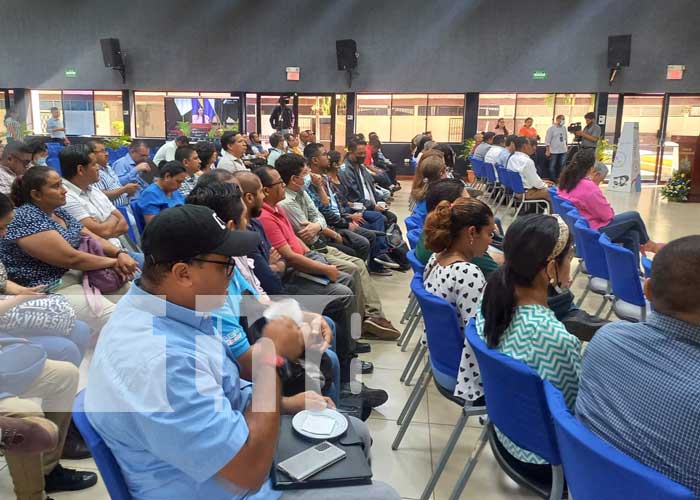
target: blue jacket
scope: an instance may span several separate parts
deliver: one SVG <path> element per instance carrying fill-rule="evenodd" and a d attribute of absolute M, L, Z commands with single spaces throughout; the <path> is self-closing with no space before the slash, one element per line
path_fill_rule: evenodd
<path fill-rule="evenodd" d="M 346 197 L 349 202 L 358 202 L 363 204 L 367 210 L 375 210 L 375 203 L 371 200 L 365 199 L 364 190 L 362 184 L 362 175 L 372 190 L 375 183 L 371 174 L 364 168 L 356 169 L 351 163 L 349 159 L 346 159 L 339 172 L 339 177 L 345 189 L 345 193 Z"/>

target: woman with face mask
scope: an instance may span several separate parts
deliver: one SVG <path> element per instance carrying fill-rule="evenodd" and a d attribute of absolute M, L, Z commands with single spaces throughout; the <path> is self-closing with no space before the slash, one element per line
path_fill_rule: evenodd
<path fill-rule="evenodd" d="M 453 305 L 457 311 L 461 326 L 465 325 L 476 315 L 481 294 L 486 281 L 479 267 L 470 261 L 476 257 L 483 255 L 489 247 L 496 227 L 491 209 L 482 201 L 470 198 L 458 198 L 453 203 L 443 199 L 427 217 L 424 228 L 425 247 L 435 253 L 430 257 L 424 272 L 424 286 L 427 291 Z M 471 347 L 465 341 L 460 367 L 460 372 L 452 374 L 434 373 L 436 381 L 446 390 L 453 391 L 455 396 L 470 401 L 476 401 L 483 397 L 483 388 Z"/>
<path fill-rule="evenodd" d="M 32 153 L 32 159 L 31 166 L 47 166 L 48 148 L 44 142 L 35 142 L 28 145 Z"/>
<path fill-rule="evenodd" d="M 570 334 L 548 306 L 548 290 L 551 285 L 560 289 L 568 287 L 570 280 L 570 264 L 573 254 L 572 236 L 565 222 L 557 215 L 538 214 L 518 218 L 508 229 L 503 244 L 505 263 L 491 275 L 484 290 L 482 306 L 476 318 L 477 331 L 490 347 L 525 363 L 563 392 L 568 407 L 573 409 L 577 394 L 581 360 L 581 345 L 579 340 Z M 551 484 L 551 467 L 540 456 L 519 447 L 496 429 L 496 446 L 509 465 L 532 481 L 546 485 Z"/>

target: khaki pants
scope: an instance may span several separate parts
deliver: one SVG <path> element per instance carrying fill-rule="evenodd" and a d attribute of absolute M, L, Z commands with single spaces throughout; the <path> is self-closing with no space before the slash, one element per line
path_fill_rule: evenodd
<path fill-rule="evenodd" d="M 102 304 L 100 315 L 95 315 L 88 304 L 82 284 L 82 272 L 72 270 L 62 275 L 63 283 L 61 287 L 57 292 L 64 296 L 68 299 L 75 311 L 77 319 L 81 320 L 88 324 L 94 333 L 98 333 L 109 319 L 114 309 L 114 305 L 129 288 L 131 283 L 128 282 L 118 290 L 108 295 L 103 296 L 101 300 Z"/>
<path fill-rule="evenodd" d="M 362 259 L 350 256 L 333 247 L 327 246 L 324 250 L 328 251 L 324 255 L 329 263 L 336 266 L 341 270 L 351 275 L 355 283 L 355 292 L 358 302 L 361 306 L 359 309 L 364 312 L 364 316 L 377 316 L 384 317 L 381 302 L 378 294 L 372 282 L 368 271 L 366 265 Z"/>
<path fill-rule="evenodd" d="M 79 371 L 72 363 L 59 361 L 47 360 L 41 374 L 21 397 L 9 397 L 0 400 L 0 413 L 6 416 L 18 418 L 44 416 L 58 427 L 58 443 L 55 449 L 41 454 L 25 454 L 7 453 L 6 458 L 16 495 L 18 500 L 44 500 L 44 475 L 50 473 L 57 464 L 62 454 L 67 432 L 71 419 L 72 404 L 78 387 Z M 30 398 L 41 398 L 40 405 Z"/>
<path fill-rule="evenodd" d="M 538 189 L 530 188 L 525 193 L 525 198 L 528 200 L 543 200 L 551 202 L 549 193 L 547 188 Z"/>

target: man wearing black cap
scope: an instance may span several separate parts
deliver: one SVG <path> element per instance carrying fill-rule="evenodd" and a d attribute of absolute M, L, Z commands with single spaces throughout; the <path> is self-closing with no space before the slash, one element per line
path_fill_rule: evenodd
<path fill-rule="evenodd" d="M 298 359 L 304 348 L 304 338 L 295 323 L 286 317 L 269 321 L 263 331 L 263 337 L 254 347 L 254 385 L 241 379 L 236 365 L 206 313 L 222 305 L 234 266 L 233 257 L 247 254 L 257 245 L 258 235 L 244 231 L 230 231 L 216 213 L 204 206 L 186 205 L 166 209 L 149 223 L 141 241 L 146 260 L 142 276 L 118 304 L 108 324 L 103 328 L 91 365 L 85 403 L 88 418 L 118 460 L 133 498 L 275 499 L 281 495 L 272 489 L 269 475 L 280 427 L 280 381 L 277 369 L 285 359 Z M 377 483 L 344 490 L 356 492 L 351 498 L 399 498 L 388 486 Z M 369 453 L 369 434 L 363 423 L 351 419 Z M 310 494 L 302 491 L 293 493 L 290 498 L 311 498 Z M 326 499 L 321 489 L 310 492 Z"/>

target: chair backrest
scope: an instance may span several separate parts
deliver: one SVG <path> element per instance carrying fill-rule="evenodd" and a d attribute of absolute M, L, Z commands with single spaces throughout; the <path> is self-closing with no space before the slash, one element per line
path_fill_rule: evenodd
<path fill-rule="evenodd" d="M 57 156 L 48 156 L 46 160 L 47 165 L 55 170 L 61 175 L 62 175 L 62 171 L 61 169 L 59 160 Z"/>
<path fill-rule="evenodd" d="M 520 173 L 512 170 L 506 170 L 507 174 L 509 177 L 510 187 L 514 193 L 519 194 L 524 194 L 525 190 Z"/>
<path fill-rule="evenodd" d="M 111 451 L 101 437 L 92 426 L 86 416 L 84 406 L 85 391 L 81 391 L 75 398 L 73 406 L 73 421 L 84 439 L 88 447 L 99 470 L 108 492 L 112 500 L 131 500 L 132 498 L 121 470 L 116 460 Z"/>
<path fill-rule="evenodd" d="M 551 203 L 552 203 L 552 213 L 560 214 L 562 213 L 561 204 L 564 200 L 559 196 L 556 188 L 550 186 L 549 190 Z"/>
<path fill-rule="evenodd" d="M 142 235 L 146 225 L 141 208 L 138 204 L 136 200 L 131 200 L 130 205 L 139 233 Z"/>
<path fill-rule="evenodd" d="M 562 202 L 560 204 L 562 213 L 565 213 L 572 210 L 577 210 L 575 206 L 570 202 L 569 201 L 562 198 Z"/>
<path fill-rule="evenodd" d="M 606 234 L 600 234 L 599 241 L 604 250 L 612 291 L 616 298 L 641 307 L 646 307 L 646 300 L 641 285 L 640 277 L 637 262 L 632 252 L 620 245 L 613 243 Z"/>
<path fill-rule="evenodd" d="M 136 236 L 135 230 L 133 226 L 126 206 L 117 206 L 117 208 L 120 212 L 125 218 L 128 225 L 128 235 L 135 244 L 136 244 L 140 241 Z"/>
<path fill-rule="evenodd" d="M 465 329 L 466 337 L 476 356 L 484 388 L 489 419 L 510 439 L 518 446 L 533 452 L 545 459 L 550 464 L 557 465 L 561 464 L 553 426 L 545 398 L 543 381 L 538 373 L 521 361 L 506 355 L 495 349 L 489 348 L 477 332 L 474 320 L 471 320 Z"/>
<path fill-rule="evenodd" d="M 548 382 L 545 382 L 545 393 L 550 413 L 552 417 L 566 479 L 571 496 L 577 500 L 591 500 L 627 498 L 638 500 L 689 500 L 695 498 L 693 492 L 653 469 L 636 461 L 594 434 L 571 414 L 564 401 L 562 393 Z"/>
<path fill-rule="evenodd" d="M 422 279 L 422 277 L 425 269 L 425 265 L 420 261 L 417 258 L 414 250 L 410 250 L 407 254 L 407 258 L 411 267 L 413 270 L 415 275 L 420 275 Z"/>
<path fill-rule="evenodd" d="M 495 166 L 491 163 L 487 163 L 485 162 L 483 163 L 484 167 L 484 174 L 487 179 L 490 183 L 496 183 L 497 181 L 495 170 Z"/>
<path fill-rule="evenodd" d="M 583 219 L 578 219 L 574 225 L 574 236 L 577 248 L 580 252 L 586 265 L 586 271 L 594 277 L 602 278 L 608 280 L 609 276 L 607 262 L 604 251 L 599 241 L 600 233 L 596 230 L 587 227 Z"/>
<path fill-rule="evenodd" d="M 57 156 L 60 151 L 64 148 L 64 144 L 57 142 L 47 142 L 46 144 L 49 155 L 50 156 Z"/>
<path fill-rule="evenodd" d="M 471 165 L 474 172 L 477 177 L 481 178 L 485 177 L 484 174 L 482 166 L 483 165 L 482 160 L 472 155 L 470 158 Z"/>
<path fill-rule="evenodd" d="M 417 228 L 409 231 L 408 230 L 407 236 L 409 244 L 411 249 L 415 249 L 417 245 L 421 234 L 423 229 Z"/>
<path fill-rule="evenodd" d="M 411 282 L 411 288 L 418 301 L 424 322 L 431 366 L 433 370 L 445 375 L 456 378 L 458 376 L 464 342 L 464 339 L 456 310 L 449 303 L 425 290 L 422 275 L 415 274 Z"/>
<path fill-rule="evenodd" d="M 404 219 L 404 221 L 407 231 L 409 232 L 416 229 L 422 229 L 422 225 L 419 217 L 412 215 Z"/>
<path fill-rule="evenodd" d="M 496 163 L 495 169 L 496 167 L 496 172 L 498 179 L 498 180 L 501 184 L 507 188 L 509 188 L 510 184 L 510 180 L 506 173 L 504 171 L 506 170 L 504 166 L 497 164 Z"/>

